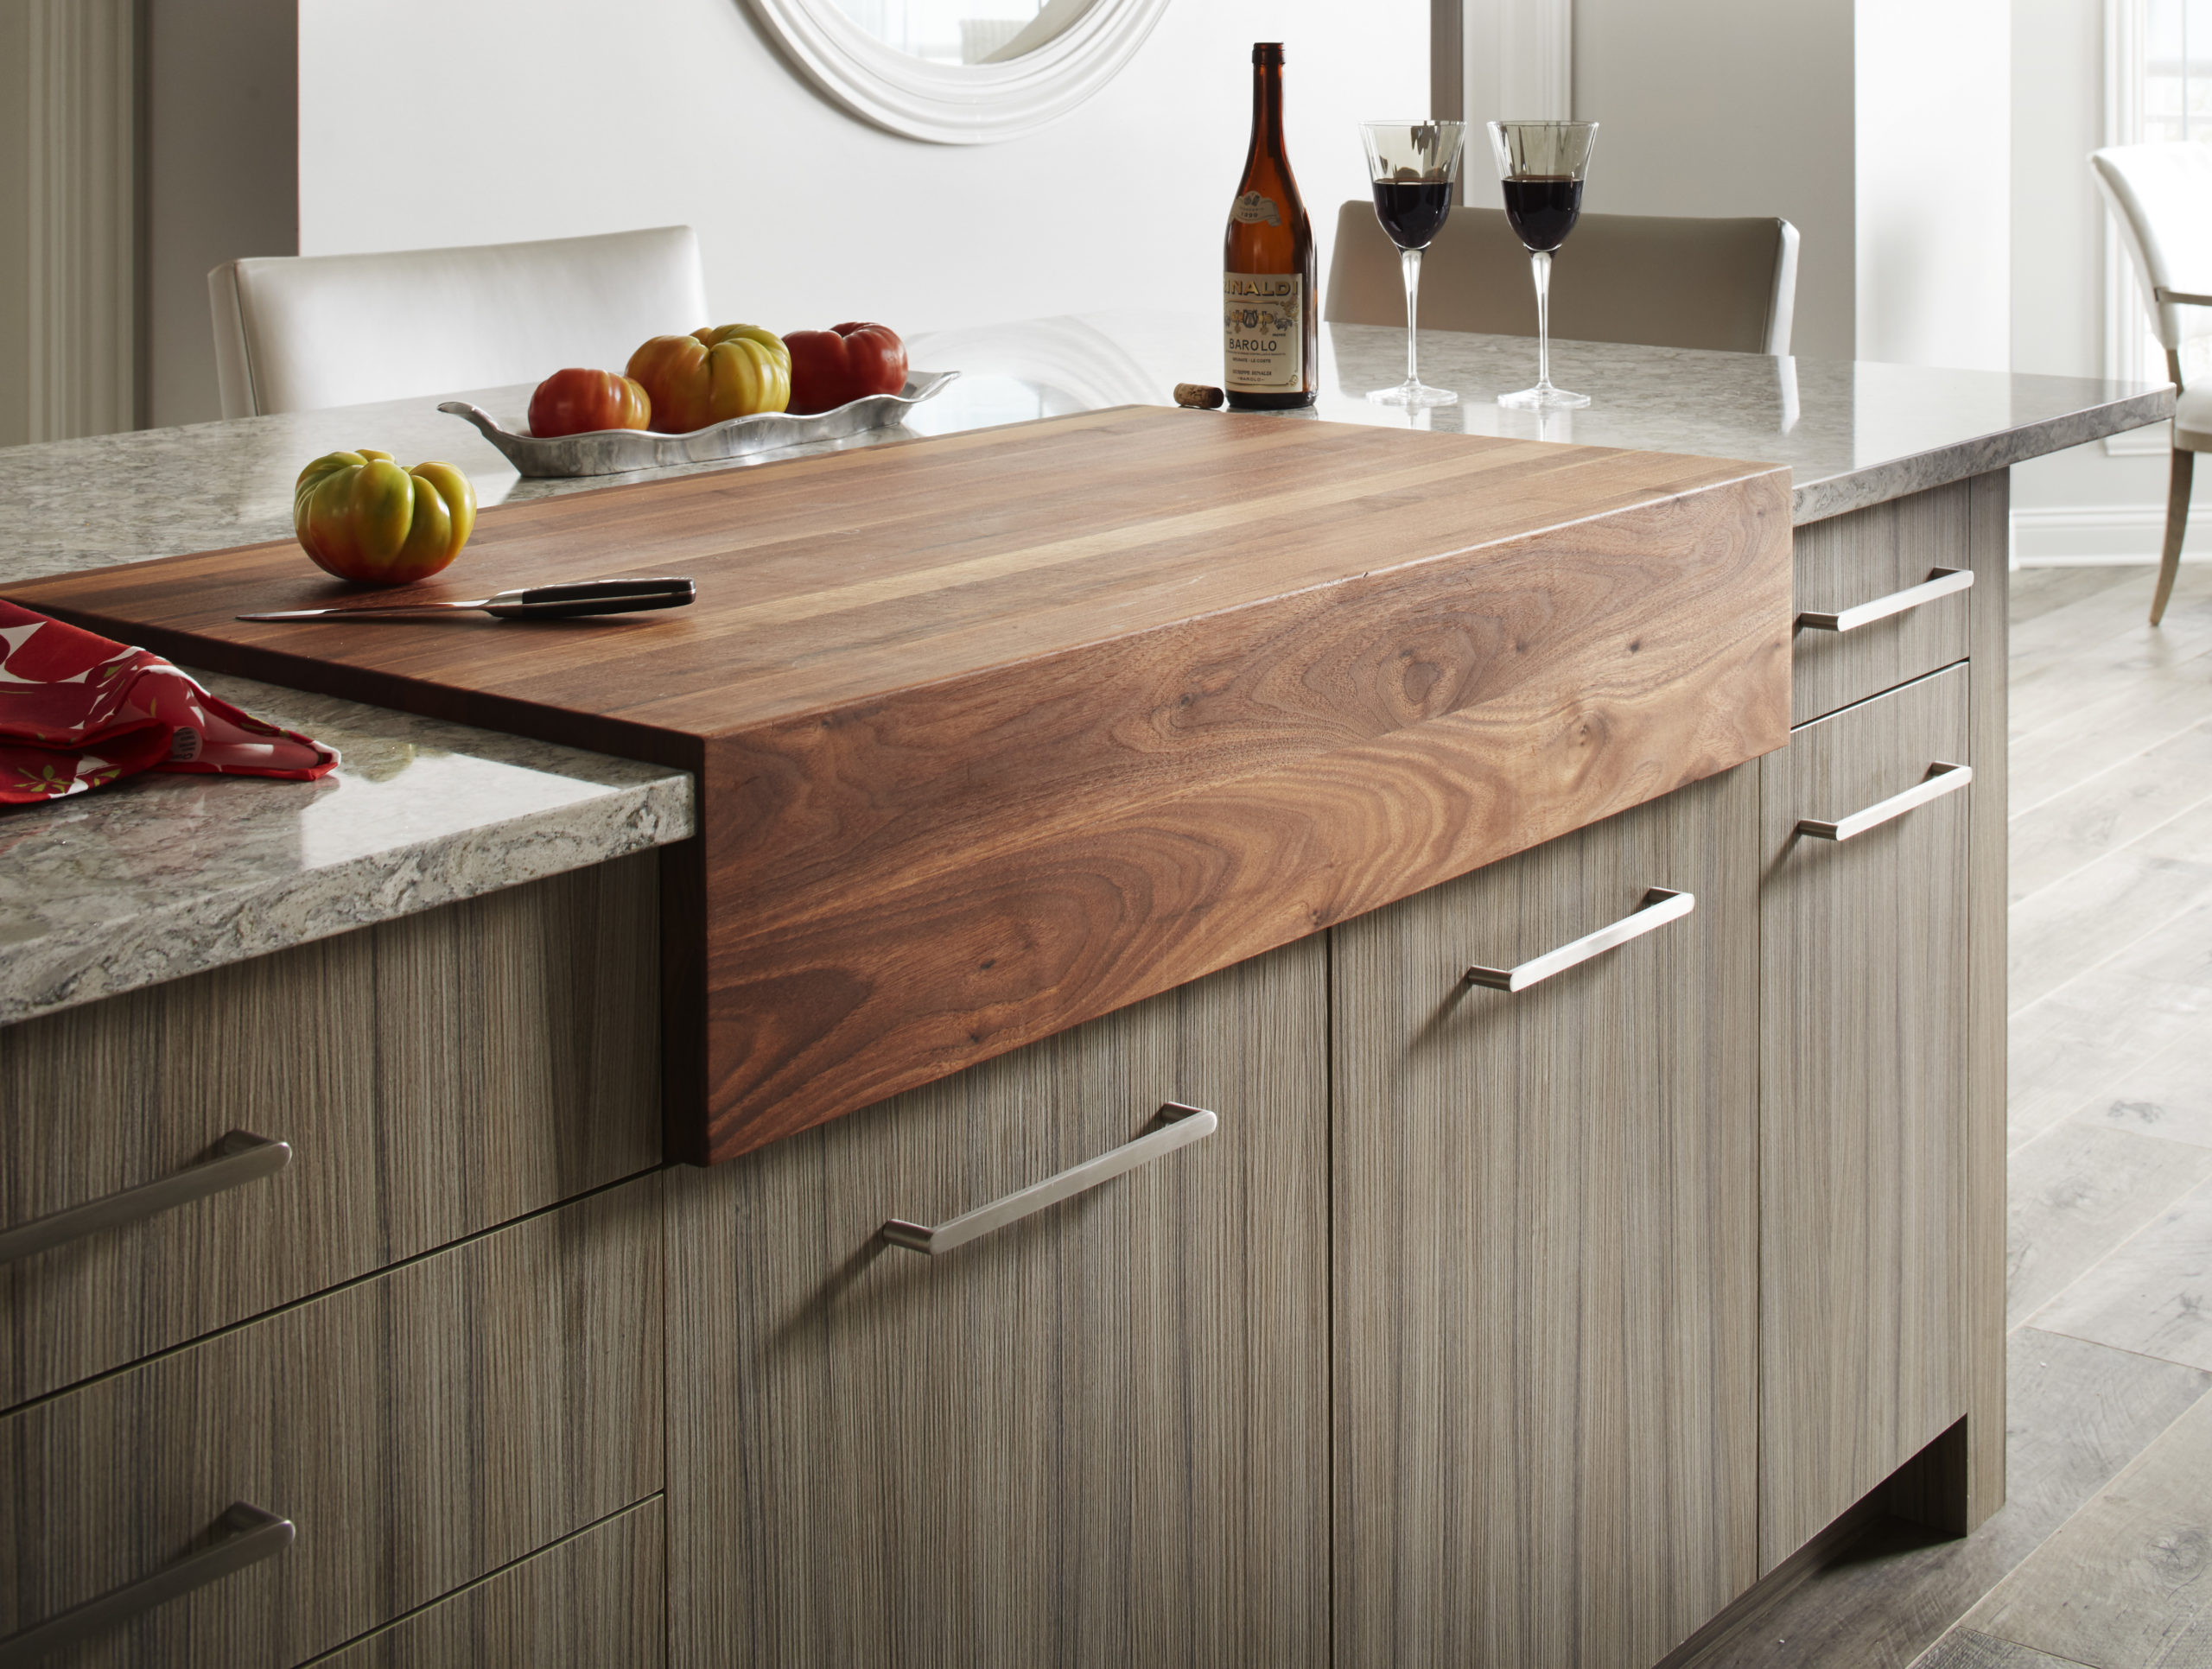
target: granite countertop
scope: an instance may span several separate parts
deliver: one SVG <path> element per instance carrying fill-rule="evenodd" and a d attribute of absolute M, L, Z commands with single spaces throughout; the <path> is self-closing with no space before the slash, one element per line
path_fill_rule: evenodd
<path fill-rule="evenodd" d="M 0 808 L 0 1025 L 686 838 L 693 830 L 692 782 L 686 773 L 220 676 L 200 675 L 212 689 L 250 712 L 334 746 L 344 757 L 339 770 L 313 784 L 208 776 L 141 775 L 111 787 L 38 805 Z"/>
<path fill-rule="evenodd" d="M 336 745 L 346 762 L 321 784 L 150 776 L 44 805 L 0 810 L 0 1024 L 687 837 L 692 831 L 692 784 L 684 773 L 223 676 L 208 684 L 250 712 Z M 1795 518 L 1802 524 L 2165 418 L 2173 406 L 2170 387 L 1567 342 L 1554 343 L 1554 380 L 1593 396 L 1592 408 L 1540 418 L 1497 407 L 1494 394 L 1534 380 L 1532 340 L 1424 332 L 1424 379 L 1462 391 L 1463 403 L 1410 416 L 1362 397 L 1403 377 L 1404 333 L 1389 327 L 1324 326 L 1321 418 L 1782 462 L 1793 468 Z M 408 461 L 442 457 L 468 472 L 485 506 L 614 485 L 642 476 L 526 482 L 468 425 L 435 409 L 442 397 L 0 449 L 0 595 L 17 579 L 290 536 L 290 487 L 302 464 L 332 448 L 376 445 Z M 1168 403 L 1173 384 L 1218 377 L 1217 324 L 1198 313 L 1090 314 L 916 338 L 914 364 L 964 374 L 902 428 L 832 445 L 861 446 L 1121 404 Z M 461 394 L 518 428 L 526 386 Z"/>

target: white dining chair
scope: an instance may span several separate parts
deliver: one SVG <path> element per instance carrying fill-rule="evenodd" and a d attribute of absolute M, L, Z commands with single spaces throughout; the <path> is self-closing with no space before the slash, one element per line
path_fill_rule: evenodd
<path fill-rule="evenodd" d="M 247 258 L 223 263 L 208 275 L 221 401 L 225 418 L 321 409 L 536 382 L 567 365 L 620 371 L 633 349 L 653 334 L 689 333 L 709 320 L 696 234 L 686 225 L 590 237 L 376 254 Z"/>
<path fill-rule="evenodd" d="M 2195 454 L 2212 448 L 2212 385 L 2192 389 L 2190 378 L 2212 368 L 2206 361 L 2212 341 L 2212 145 L 2185 142 L 2111 147 L 2091 153 L 2092 173 L 2126 246 L 2156 336 L 2166 352 L 2168 375 L 2179 390 L 2172 429 L 2172 453 L 2160 571 L 2149 618 L 2154 626 L 2162 620 L 2175 582 L 2188 519 Z"/>

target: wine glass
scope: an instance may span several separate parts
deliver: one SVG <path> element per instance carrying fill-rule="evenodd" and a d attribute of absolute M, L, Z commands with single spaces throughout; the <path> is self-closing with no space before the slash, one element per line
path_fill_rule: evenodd
<path fill-rule="evenodd" d="M 1408 352 L 1406 381 L 1394 387 L 1369 392 L 1368 400 L 1383 404 L 1420 408 L 1457 403 L 1458 393 L 1421 384 L 1417 369 L 1417 295 L 1422 252 L 1436 236 L 1448 214 L 1464 145 L 1465 124 L 1452 121 L 1375 122 L 1362 124 L 1378 222 L 1401 251 L 1407 301 Z"/>
<path fill-rule="evenodd" d="M 1590 397 L 1555 388 L 1549 379 L 1548 298 L 1551 257 L 1574 226 L 1598 124 L 1594 122 L 1492 121 L 1489 130 L 1503 191 L 1505 212 L 1514 230 L 1530 253 L 1537 303 L 1539 354 L 1537 384 L 1529 389 L 1497 396 L 1500 406 L 1535 410 L 1588 406 Z"/>

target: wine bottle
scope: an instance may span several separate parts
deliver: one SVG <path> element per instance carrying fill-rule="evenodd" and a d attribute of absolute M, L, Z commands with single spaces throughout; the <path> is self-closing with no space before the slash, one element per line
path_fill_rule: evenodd
<path fill-rule="evenodd" d="M 1281 409 L 1312 406 L 1317 388 L 1315 256 L 1310 221 L 1292 175 L 1282 137 L 1281 43 L 1255 43 L 1253 48 L 1254 112 L 1249 149 L 1224 238 L 1224 386 L 1228 405 L 1237 409 Z"/>

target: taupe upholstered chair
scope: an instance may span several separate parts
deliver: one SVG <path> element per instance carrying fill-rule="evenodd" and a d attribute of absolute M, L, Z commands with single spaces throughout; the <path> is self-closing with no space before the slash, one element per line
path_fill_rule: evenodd
<path fill-rule="evenodd" d="M 2205 369 L 2206 350 L 2212 343 L 2212 147 L 2196 142 L 2112 147 L 2092 153 L 2094 177 L 2126 244 L 2156 336 L 2166 352 L 2168 372 L 2179 391 L 2173 426 L 2169 494 L 2160 570 L 2149 619 L 2159 625 L 2175 582 L 2187 524 L 2196 452 L 2212 449 L 2212 387 L 2191 388 L 2185 378 Z"/>
<path fill-rule="evenodd" d="M 1779 354 L 1789 352 L 1799 239 L 1796 227 L 1778 219 L 1707 219 L 1590 213 L 1583 215 L 1552 269 L 1549 325 L 1553 338 Z M 1502 209 L 1456 207 L 1423 259 L 1420 323 L 1429 328 L 1534 336 L 1537 327 L 1529 258 Z M 1342 206 L 1323 316 L 1329 321 L 1402 326 L 1406 311 L 1399 255 L 1366 201 L 1352 200 Z"/>

